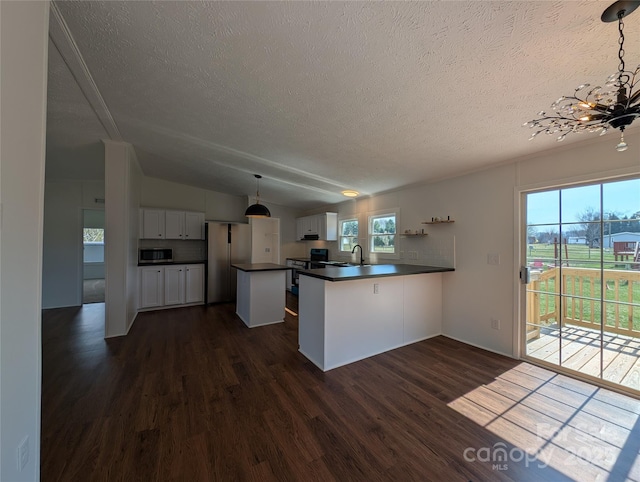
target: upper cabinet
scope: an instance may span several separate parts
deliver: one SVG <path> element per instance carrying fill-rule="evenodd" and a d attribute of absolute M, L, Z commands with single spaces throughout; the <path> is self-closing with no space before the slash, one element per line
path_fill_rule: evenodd
<path fill-rule="evenodd" d="M 314 215 L 302 217 L 296 219 L 296 225 L 297 239 L 302 240 L 314 240 L 337 241 L 337 213 L 322 213 Z"/>
<path fill-rule="evenodd" d="M 184 212 L 184 239 L 190 240 L 193 239 L 199 239 L 197 240 L 205 239 L 204 231 L 205 217 L 204 213 L 198 212 Z"/>
<path fill-rule="evenodd" d="M 165 210 L 149 209 L 141 209 L 140 223 L 141 229 L 140 238 L 147 239 L 165 239 Z"/>
<path fill-rule="evenodd" d="M 144 207 L 141 211 L 141 226 L 140 239 L 170 239 L 193 240 L 200 240 L 204 239 L 204 213 L 198 212 L 191 212 L 168 210 L 148 209 Z"/>

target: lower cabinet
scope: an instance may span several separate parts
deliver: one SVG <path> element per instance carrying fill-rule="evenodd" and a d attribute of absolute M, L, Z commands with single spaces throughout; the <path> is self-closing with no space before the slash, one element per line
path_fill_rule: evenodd
<path fill-rule="evenodd" d="M 163 306 L 164 282 L 164 269 L 163 265 L 158 267 L 139 267 L 139 308 L 153 308 Z"/>
<path fill-rule="evenodd" d="M 164 306 L 175 305 L 185 304 L 185 280 L 186 266 L 165 266 L 164 275 Z"/>
<path fill-rule="evenodd" d="M 185 275 L 185 303 L 191 304 L 192 303 L 204 303 L 204 264 L 198 264 L 196 265 L 187 265 Z"/>
<path fill-rule="evenodd" d="M 139 309 L 145 309 L 169 307 L 187 304 L 204 303 L 204 264 L 190 264 L 188 265 L 175 265 L 139 267 Z"/>

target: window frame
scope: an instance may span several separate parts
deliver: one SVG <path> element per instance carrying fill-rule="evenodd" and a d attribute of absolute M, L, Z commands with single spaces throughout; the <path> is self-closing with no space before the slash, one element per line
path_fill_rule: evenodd
<path fill-rule="evenodd" d="M 340 219 L 338 223 L 338 232 L 339 252 L 344 253 L 351 253 L 354 245 L 359 244 L 360 229 L 360 225 L 358 217 L 350 217 L 348 218 Z M 357 227 L 358 234 L 354 236 L 343 235 L 343 225 L 348 222 L 355 222 Z M 352 241 L 351 246 L 348 250 L 343 249 L 344 244 L 343 240 L 346 238 L 350 238 Z"/>
<path fill-rule="evenodd" d="M 370 256 L 385 258 L 399 258 L 399 244 L 398 246 L 399 237 L 397 228 L 399 224 L 400 212 L 399 208 L 391 209 L 372 212 L 368 214 L 368 251 Z M 394 233 L 378 234 L 373 233 L 373 226 L 376 219 L 384 218 L 387 217 L 394 217 Z M 393 234 L 393 251 L 378 251 L 374 250 L 374 238 L 378 236 L 388 236 Z"/>

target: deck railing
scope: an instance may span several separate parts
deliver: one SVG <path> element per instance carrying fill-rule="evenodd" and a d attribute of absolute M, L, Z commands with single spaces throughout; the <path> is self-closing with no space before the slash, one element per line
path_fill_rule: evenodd
<path fill-rule="evenodd" d="M 555 267 L 534 275 L 527 287 L 527 308 L 528 338 L 535 338 L 539 333 L 539 327 L 557 323 L 561 320 L 563 325 L 569 324 L 599 330 L 602 318 L 604 325 L 604 331 L 631 336 L 640 337 L 640 271 L 618 270 L 607 269 L 602 271 L 598 269 L 567 267 Z M 604 275 L 605 302 L 601 303 L 602 284 L 601 275 Z M 604 304 L 605 316 L 600 317 Z M 562 310 L 562 317 L 558 316 Z"/>

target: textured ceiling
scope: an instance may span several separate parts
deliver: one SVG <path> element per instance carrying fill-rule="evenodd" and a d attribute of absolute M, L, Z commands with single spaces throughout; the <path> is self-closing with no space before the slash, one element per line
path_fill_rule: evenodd
<path fill-rule="evenodd" d="M 260 193 L 265 201 L 305 208 L 344 200 L 339 191 L 349 188 L 368 194 L 453 175 L 556 147 L 555 139 L 548 136 L 528 142 L 529 132 L 521 125 L 561 95 L 570 94 L 579 83 L 600 84 L 617 69 L 617 25 L 601 23 L 600 15 L 611 1 L 304 2 L 210 2 L 66 1 L 53 4 L 51 36 L 57 50 L 50 57 L 48 148 L 51 175 L 57 175 L 56 166 L 80 161 L 83 149 L 102 138 L 119 138 L 134 145 L 144 174 L 222 192 L 254 195 L 253 172 L 264 175 Z M 640 64 L 640 12 L 625 20 L 627 66 Z M 589 134 L 568 136 L 564 144 L 585 141 Z M 613 147 L 618 141 L 616 134 L 608 134 Z M 91 162 L 88 148 L 85 162 Z"/>

